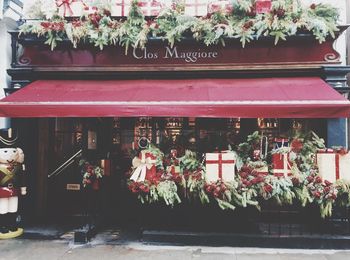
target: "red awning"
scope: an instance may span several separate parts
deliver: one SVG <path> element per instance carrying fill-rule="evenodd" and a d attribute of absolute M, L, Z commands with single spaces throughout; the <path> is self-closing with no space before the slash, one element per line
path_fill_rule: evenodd
<path fill-rule="evenodd" d="M 145 116 L 214 117 L 239 117 L 254 118 L 258 117 L 289 118 L 316 118 L 349 117 L 350 111 L 350 102 L 321 79 L 312 77 L 297 78 L 267 78 L 245 79 L 221 79 L 147 80 L 95 80 L 91 81 L 77 80 L 40 80 L 32 83 L 0 101 L 0 116 L 9 117 L 124 117 Z"/>

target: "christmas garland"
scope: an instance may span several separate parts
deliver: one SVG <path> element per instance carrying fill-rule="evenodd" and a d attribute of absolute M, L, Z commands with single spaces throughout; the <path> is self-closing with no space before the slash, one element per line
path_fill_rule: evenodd
<path fill-rule="evenodd" d="M 104 175 L 104 170 L 100 167 L 96 165 L 94 165 L 82 158 L 79 162 L 79 166 L 81 167 L 82 181 L 83 187 L 85 188 L 90 187 L 95 190 L 99 189 L 99 179 L 102 179 Z"/>
<path fill-rule="evenodd" d="M 324 141 L 313 132 L 303 135 L 299 134 L 293 137 L 290 147 L 281 147 L 270 152 L 267 157 L 261 155 L 257 156 L 256 149 L 262 137 L 256 132 L 248 136 L 247 141 L 238 145 L 237 149 L 239 157 L 242 163 L 237 172 L 233 181 L 226 181 L 219 179 L 214 182 L 208 182 L 203 162 L 198 159 L 196 153 L 187 150 L 183 156 L 178 158 L 175 150 L 164 156 L 159 149 L 152 145 L 140 152 L 147 155 L 144 159 L 144 168 L 147 163 L 146 157 L 150 156 L 153 161 L 145 174 L 145 178 L 140 180 L 133 178 L 128 183 L 130 191 L 134 192 L 142 203 L 157 203 L 162 201 L 167 205 L 172 207 L 185 199 L 192 201 L 199 201 L 204 205 L 215 201 L 220 208 L 233 210 L 238 207 L 244 207 L 253 206 L 260 210 L 261 200 L 268 200 L 273 201 L 279 205 L 289 205 L 297 203 L 304 207 L 312 203 L 319 205 L 321 217 L 332 216 L 333 205 L 350 206 L 350 183 L 343 180 L 338 180 L 334 183 L 322 179 L 318 174 L 318 169 L 315 159 L 317 150 L 325 148 Z M 274 172 L 273 165 L 266 162 L 274 155 L 279 156 L 287 156 L 290 164 L 290 171 L 287 175 L 282 173 Z M 134 163 L 129 176 L 134 174 L 137 169 Z M 140 159 L 140 155 L 136 158 Z"/>
<path fill-rule="evenodd" d="M 57 47 L 58 43 L 68 38 L 75 49 L 80 44 L 87 43 L 92 44 L 102 50 L 107 46 L 123 46 L 126 54 L 129 48 L 144 48 L 150 37 L 158 37 L 168 42 L 171 46 L 185 38 L 192 38 L 207 45 L 220 44 L 225 45 L 225 38 L 239 38 L 243 48 L 249 41 L 257 40 L 262 36 L 274 37 L 276 45 L 280 40 L 286 40 L 288 36 L 295 35 L 300 32 L 312 33 L 320 43 L 324 42 L 328 36 L 335 38 L 335 32 L 338 31 L 337 24 L 339 14 L 337 9 L 327 4 L 313 4 L 308 7 L 303 7 L 298 0 L 272 0 L 271 10 L 264 13 L 257 13 L 255 7 L 255 1 L 247 0 L 234 0 L 229 10 L 218 9 L 204 17 L 196 17 L 184 15 L 182 5 L 178 4 L 171 8 L 165 9 L 155 18 L 145 18 L 140 9 L 138 2 L 134 0 L 131 7 L 130 12 L 126 19 L 122 18 L 117 19 L 112 17 L 110 11 L 104 8 L 96 9 L 94 13 L 86 14 L 79 18 L 68 20 L 56 13 L 50 16 L 50 20 L 28 21 L 20 27 L 20 34 L 32 34 L 46 39 L 45 43 L 53 49 Z"/>

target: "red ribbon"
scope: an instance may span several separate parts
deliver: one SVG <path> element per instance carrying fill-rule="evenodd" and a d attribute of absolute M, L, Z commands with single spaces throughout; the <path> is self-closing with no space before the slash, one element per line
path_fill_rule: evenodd
<path fill-rule="evenodd" d="M 159 13 L 162 5 L 161 4 L 161 3 L 155 0 L 151 1 L 149 0 L 139 0 L 138 5 L 141 9 L 143 14 L 146 16 L 157 16 Z"/>
<path fill-rule="evenodd" d="M 340 154 L 338 153 L 336 153 L 335 156 L 335 160 L 336 180 L 338 180 L 340 178 L 339 165 Z"/>
<path fill-rule="evenodd" d="M 69 14 L 71 16 L 73 16 L 73 12 L 70 5 L 74 2 L 78 1 L 76 0 L 56 0 L 56 4 L 58 8 L 62 7 L 63 6 L 64 13 L 63 14 L 65 17 L 67 13 L 67 9 Z"/>
<path fill-rule="evenodd" d="M 222 179 L 222 166 L 225 162 L 225 164 L 230 164 L 236 162 L 233 160 L 224 160 L 222 159 L 222 155 L 220 152 L 218 155 L 218 160 L 208 160 L 207 159 L 206 164 L 218 164 L 218 170 L 219 178 Z"/>
<path fill-rule="evenodd" d="M 118 0 L 121 2 L 117 3 L 116 4 L 116 5 L 121 7 L 121 16 L 125 16 L 128 14 L 125 14 L 125 10 L 128 5 L 125 1 L 126 0 Z M 130 4 L 130 1 L 127 2 Z"/>
<path fill-rule="evenodd" d="M 145 179 L 147 180 L 151 180 L 155 178 L 156 176 L 156 167 L 153 165 L 151 168 L 146 170 L 146 175 Z"/>
<path fill-rule="evenodd" d="M 199 12 L 199 7 L 203 6 L 207 6 L 207 3 L 204 3 L 199 0 L 193 0 L 190 2 L 194 1 L 194 3 L 188 3 L 188 1 L 186 1 L 185 6 L 190 7 L 194 7 L 195 9 L 195 16 L 197 16 Z"/>

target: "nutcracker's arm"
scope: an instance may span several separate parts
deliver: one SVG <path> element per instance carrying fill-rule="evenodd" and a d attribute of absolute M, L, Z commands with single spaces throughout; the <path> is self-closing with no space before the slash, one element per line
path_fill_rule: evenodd
<path fill-rule="evenodd" d="M 25 195 L 27 194 L 26 177 L 26 168 L 24 162 L 22 165 L 22 170 L 19 177 L 20 177 L 20 189 L 21 195 Z"/>

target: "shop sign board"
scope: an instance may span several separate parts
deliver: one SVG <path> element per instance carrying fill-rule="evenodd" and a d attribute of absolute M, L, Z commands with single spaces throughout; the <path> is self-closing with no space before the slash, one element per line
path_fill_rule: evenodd
<path fill-rule="evenodd" d="M 122 46 L 108 46 L 102 51 L 90 45 L 83 45 L 73 49 L 69 41 L 61 43 L 55 50 L 51 51 L 49 46 L 45 45 L 43 40 L 30 38 L 19 38 L 18 43 L 24 47 L 17 59 L 14 67 L 28 67 L 49 69 L 58 66 L 71 70 L 73 66 L 78 70 L 98 68 L 104 67 L 111 71 L 168 71 L 201 70 L 231 70 L 248 69 L 305 68 L 318 68 L 324 65 L 340 63 L 340 55 L 333 48 L 333 38 L 321 44 L 311 36 L 301 36 L 297 37 L 291 37 L 286 41 L 282 41 L 275 45 L 272 38 L 267 38 L 251 42 L 243 49 L 238 39 L 227 39 L 225 46 L 219 45 L 207 46 L 192 39 L 185 40 L 172 46 L 160 39 L 150 39 L 146 47 L 142 49 L 129 49 L 127 54 Z"/>

